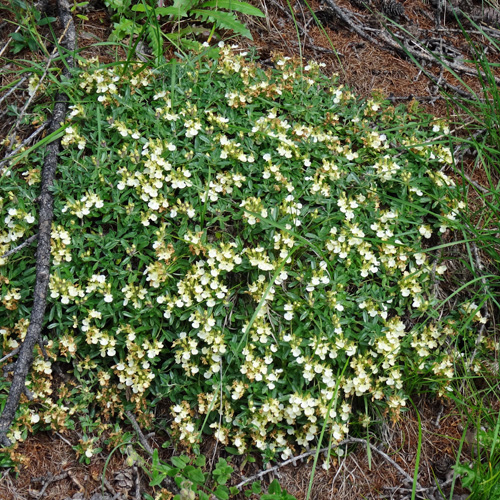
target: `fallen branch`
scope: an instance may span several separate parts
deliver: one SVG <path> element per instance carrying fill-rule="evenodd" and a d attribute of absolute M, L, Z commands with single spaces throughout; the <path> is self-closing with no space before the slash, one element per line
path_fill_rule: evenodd
<path fill-rule="evenodd" d="M 35 138 L 49 126 L 50 124 L 48 121 L 36 129 L 32 134 L 22 141 L 20 145 L 13 151 L 9 154 L 8 152 L 2 161 L 0 161 L 0 175 L 2 172 L 2 167 L 12 159 L 18 152 Z"/>
<path fill-rule="evenodd" d="M 43 164 L 41 191 L 40 197 L 38 241 L 36 256 L 36 274 L 33 305 L 28 329 L 15 364 L 13 378 L 5 406 L 0 417 L 0 443 L 4 446 L 10 446 L 11 442 L 7 435 L 16 413 L 21 395 L 25 390 L 26 379 L 33 360 L 33 351 L 35 344 L 39 341 L 43 324 L 50 273 L 51 241 L 51 227 L 53 216 L 53 198 L 52 191 L 57 165 L 57 157 L 61 142 L 57 140 L 47 145 L 47 155 Z M 59 12 L 65 35 L 61 45 L 73 53 L 76 43 L 76 34 L 68 0 L 58 0 Z M 68 97 L 60 92 L 56 97 L 49 133 L 53 133 L 61 127 L 66 115 Z M 68 67 L 72 67 L 73 63 L 72 57 L 68 57 L 67 63 Z M 70 77 L 68 69 L 65 69 L 65 76 Z"/>
<path fill-rule="evenodd" d="M 25 76 L 18 81 L 18 82 L 12 86 L 10 90 L 3 96 L 0 99 L 0 104 L 14 92 L 19 88 L 19 86 L 23 84 L 27 77 Z"/>
<path fill-rule="evenodd" d="M 364 27 L 355 21 L 350 13 L 337 5 L 334 0 L 325 0 L 328 9 L 348 26 L 353 31 L 366 40 L 378 47 L 384 50 L 391 50 L 403 55 L 410 55 L 417 59 L 439 65 L 443 68 L 452 70 L 476 77 L 480 74 L 484 78 L 488 78 L 483 73 L 468 67 L 460 63 L 451 61 L 444 63 L 436 57 L 426 51 L 426 49 L 420 46 L 418 40 L 411 40 L 419 50 L 410 47 L 393 33 L 381 30 L 377 30 L 377 36 L 381 39 L 379 40 L 368 34 Z M 500 78 L 494 76 L 496 84 L 500 84 Z M 449 83 L 447 87 L 453 87 Z M 424 73 L 428 76 L 427 72 Z"/>
<path fill-rule="evenodd" d="M 138 436 L 140 442 L 148 454 L 152 456 L 153 454 L 153 450 L 152 448 L 147 441 L 143 433 L 134 416 L 131 412 L 132 411 L 126 410 L 125 414 L 130 421 L 132 425 Z"/>
<path fill-rule="evenodd" d="M 337 448 L 345 445 L 357 443 L 369 446 L 371 450 L 377 453 L 381 456 L 396 469 L 408 482 L 413 483 L 413 478 L 392 459 L 385 453 L 364 439 L 358 438 L 349 438 L 342 441 L 336 445 Z M 275 466 L 260 472 L 249 478 L 247 478 L 236 485 L 236 488 L 240 489 L 247 483 L 255 481 L 272 472 L 276 471 L 280 468 L 317 453 L 318 453 L 317 449 L 313 449 L 296 457 L 293 457 Z M 327 447 L 319 450 L 319 453 L 323 453 L 328 452 L 331 448 Z M 417 482 L 417 487 L 420 492 L 426 490 Z"/>
<path fill-rule="evenodd" d="M 356 33 L 363 38 L 369 41 L 375 45 L 380 46 L 381 44 L 374 38 L 367 34 L 365 30 L 352 19 L 351 15 L 338 6 L 333 0 L 325 0 L 328 7 L 331 11 Z"/>
<path fill-rule="evenodd" d="M 254 481 L 259 479 L 268 474 L 276 471 L 282 467 L 296 462 L 312 455 L 318 451 L 314 449 L 297 456 L 293 457 L 270 468 L 260 472 L 242 481 L 236 485 L 236 488 L 240 489 L 246 484 Z M 319 450 L 319 453 L 325 453 L 330 449 L 327 447 Z M 343 441 L 337 445 L 339 447 L 346 443 Z"/>
<path fill-rule="evenodd" d="M 9 358 L 14 356 L 19 352 L 20 348 L 19 346 L 12 351 L 0 359 L 0 364 L 4 362 L 9 359 Z"/>
<path fill-rule="evenodd" d="M 12 249 L 8 251 L 4 254 L 0 256 L 0 260 L 8 257 L 16 253 L 27 246 L 28 246 L 34 241 L 39 238 L 38 237 L 38 233 L 34 235 L 33 235 L 25 240 L 24 242 Z"/>
<path fill-rule="evenodd" d="M 50 472 L 47 477 L 43 477 L 35 478 L 31 479 L 31 482 L 38 482 L 42 484 L 42 489 L 38 492 L 30 492 L 31 495 L 41 499 L 45 493 L 46 489 L 53 483 L 64 479 L 69 476 L 69 472 L 65 472 L 54 477 Z"/>
<path fill-rule="evenodd" d="M 487 76 L 483 73 L 456 62 L 448 61 L 444 63 L 434 56 L 428 53 L 425 48 L 421 47 L 416 39 L 411 41 L 421 50 L 417 50 L 407 46 L 403 48 L 401 39 L 397 38 L 398 42 L 391 37 L 389 37 L 387 33 L 381 32 L 380 36 L 384 42 L 388 44 L 392 48 L 397 51 L 407 52 L 415 57 L 434 64 L 438 64 L 446 69 L 453 69 L 454 71 L 461 72 L 468 75 L 476 77 L 480 74 L 483 78 L 487 79 Z M 500 84 L 500 78 L 494 76 L 496 84 Z M 333 0 L 325 0 L 329 2 Z M 394 37 L 395 35 L 391 33 Z"/>
<path fill-rule="evenodd" d="M 132 425 L 138 436 L 140 442 L 147 453 L 152 457 L 154 453 L 153 448 L 149 444 L 134 416 L 131 411 L 127 410 L 125 414 L 130 421 Z M 170 490 L 175 494 L 179 493 L 179 489 L 176 484 L 173 478 L 167 476 L 163 481 Z"/>

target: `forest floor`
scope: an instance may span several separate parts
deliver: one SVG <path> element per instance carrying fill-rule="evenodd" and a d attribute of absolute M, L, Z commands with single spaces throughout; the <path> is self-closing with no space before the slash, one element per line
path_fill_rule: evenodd
<path fill-rule="evenodd" d="M 383 25 L 388 22 L 382 15 L 382 4 L 369 3 L 369 10 L 359 1 L 339 0 L 336 4 L 348 12 L 352 25 L 336 16 L 328 7 L 328 2 L 313 0 L 310 4 L 316 16 L 324 24 L 324 29 L 319 28 L 306 4 L 298 0 L 293 3 L 282 0 L 254 0 L 254 4 L 266 13 L 266 18 L 245 18 L 254 40 L 235 40 L 241 45 L 256 48 L 261 60 L 269 59 L 273 52 L 325 62 L 325 73 L 338 73 L 342 82 L 360 96 L 367 97 L 374 92 L 383 94 L 397 104 L 409 104 L 417 100 L 428 112 L 444 118 L 455 111 L 439 91 L 436 82 L 468 91 L 458 79 L 428 60 L 421 69 L 399 49 L 389 46 Z M 54 433 L 31 436 L 17 445 L 16 452 L 22 461 L 17 470 L 7 469 L 0 471 L 0 500 L 128 499 L 133 498 L 137 472 L 128 467 L 123 456 L 116 452 L 106 465 L 110 450 L 105 450 L 93 458 L 90 465 L 80 464 L 73 448 L 80 438 L 76 431 L 63 434 Z M 316 500 L 377 498 L 390 499 L 411 498 L 411 486 L 385 458 L 375 453 L 368 454 L 365 446 L 359 446 L 327 471 L 317 468 L 311 498 Z M 421 396 L 416 405 L 421 418 L 422 444 L 418 482 L 425 487 L 433 487 L 438 479 L 445 480 L 460 450 L 462 463 L 471 457 L 470 441 L 460 447 L 464 431 L 464 412 L 450 400 L 438 400 L 430 396 Z M 474 66 L 466 62 L 472 55 L 458 23 L 448 15 L 437 16 L 434 7 L 419 0 L 406 0 L 400 23 L 405 28 L 392 28 L 408 41 L 410 34 L 418 41 L 408 45 L 440 50 L 448 60 L 466 68 L 459 76 L 474 91 L 481 87 L 474 75 Z M 415 410 L 408 410 L 398 422 L 381 426 L 377 433 L 383 439 L 385 452 L 412 477 L 417 459 L 419 424 Z M 84 58 L 99 57 L 102 62 L 112 62 L 117 55 L 109 49 L 95 44 L 107 40 L 113 28 L 109 13 L 98 1 L 86 11 L 87 21 L 75 18 L 79 47 Z M 32 53 L 27 49 L 15 55 L 8 51 L 9 34 L 15 30 L 14 18 L 5 11 L 0 27 L 1 66 L 0 85 L 5 85 L 12 77 L 12 70 L 25 59 L 43 60 L 43 56 Z M 307 460 L 283 467 L 263 479 L 265 483 L 276 477 L 287 491 L 299 499 L 305 498 L 311 471 L 311 460 Z M 233 456 L 232 462 L 237 472 L 233 478 L 234 483 L 259 472 L 262 462 L 243 463 Z M 482 46 L 493 64 L 498 62 L 499 54 L 469 26 L 470 37 Z M 26 88 L 19 88 L 1 106 L 21 106 L 26 99 Z M 203 445 L 210 465 L 222 453 L 209 438 Z M 5 137 L 14 119 L 11 113 L 2 111 L 0 122 L 0 138 Z M 455 488 L 454 499 L 468 497 L 458 482 Z M 142 491 L 148 491 L 148 478 L 138 471 Z M 151 441 L 160 448 L 165 438 L 156 434 Z M 360 32 L 372 36 L 370 40 L 353 31 L 353 25 L 363 27 Z M 107 480 L 104 496 L 100 491 L 103 472 Z M 481 183 L 480 172 L 470 171 L 473 180 Z M 171 447 L 161 451 L 165 458 L 175 453 Z M 487 28 L 495 35 L 494 16 Z M 27 125 L 19 133 L 29 135 L 31 129 Z M 387 12 L 395 1 L 384 3 Z M 470 13 L 479 5 L 469 4 Z M 428 490 L 438 498 L 435 490 Z"/>

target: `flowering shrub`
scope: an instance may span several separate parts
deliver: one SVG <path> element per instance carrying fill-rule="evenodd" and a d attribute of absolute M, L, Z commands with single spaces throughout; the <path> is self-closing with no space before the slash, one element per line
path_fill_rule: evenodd
<path fill-rule="evenodd" d="M 48 316 L 48 360 L 38 352 L 29 386 L 39 405 L 22 406 L 17 429 L 39 423 L 63 427 L 73 413 L 93 399 L 108 416 L 130 404 L 143 411 L 147 400 L 169 398 L 174 430 L 180 440 L 195 445 L 202 427 L 243 454 L 250 446 L 285 459 L 316 438 L 327 416 L 333 441 L 343 440 L 355 420 L 361 397 L 397 415 L 407 397 L 405 379 L 418 377 L 442 392 L 453 375 L 453 359 L 446 349 L 446 340 L 455 334 L 452 321 L 438 321 L 431 286 L 447 268 L 426 251 L 454 222 L 461 205 L 452 179 L 443 172 L 453 160 L 444 138 L 449 131 L 443 122 L 414 116 L 410 109 L 389 107 L 379 96 L 363 101 L 320 71 L 320 65 L 312 62 L 303 67 L 296 61 L 276 56 L 273 68 L 265 69 L 236 50 L 223 46 L 217 52 L 157 69 L 131 65 L 99 67 L 95 62 L 81 68 L 76 76 L 56 185 Z M 4 353 L 14 349 L 26 333 L 34 275 L 32 250 L 26 249 L 0 261 L 3 308 L 0 323 Z M 35 208 L 39 165 L 2 176 L 0 256 L 36 231 Z M 56 359 L 70 363 L 78 388 L 67 385 L 58 397 L 52 396 L 52 363 Z M 337 388 L 339 397 L 328 410 Z"/>

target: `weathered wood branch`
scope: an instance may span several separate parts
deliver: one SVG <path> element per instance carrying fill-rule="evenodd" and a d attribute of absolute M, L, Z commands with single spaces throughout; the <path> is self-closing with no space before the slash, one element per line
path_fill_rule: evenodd
<path fill-rule="evenodd" d="M 381 456 L 389 463 L 404 477 L 406 482 L 410 483 L 414 482 L 412 477 L 390 457 L 384 452 L 373 445 L 364 439 L 351 437 L 344 440 L 333 447 L 337 448 L 351 444 L 360 444 L 371 447 L 370 449 Z M 245 479 L 235 486 L 240 489 L 245 485 L 259 479 L 268 474 L 276 471 L 280 468 L 315 454 L 318 452 L 317 449 L 312 449 L 298 456 L 289 459 L 275 466 L 260 472 L 250 477 Z M 319 450 L 319 453 L 324 453 L 330 451 L 330 447 L 326 447 Z M 417 482 L 418 491 L 428 491 L 429 489 L 424 488 Z"/>
<path fill-rule="evenodd" d="M 25 382 L 33 360 L 33 351 L 35 344 L 39 342 L 45 314 L 47 293 L 50 275 L 51 227 L 53 216 L 53 196 L 51 191 L 54 181 L 57 165 L 57 158 L 60 147 L 60 141 L 56 140 L 47 146 L 47 154 L 43 165 L 39 212 L 38 245 L 36 255 L 36 275 L 33 306 L 27 333 L 14 366 L 13 378 L 6 403 L 0 418 L 0 444 L 7 446 L 12 445 L 7 434 L 16 414 L 21 395 L 26 392 Z M 62 41 L 62 46 L 69 53 L 60 55 L 66 58 L 68 68 L 73 67 L 73 60 L 70 54 L 75 51 L 76 41 L 76 32 L 68 0 L 58 0 L 59 15 L 65 34 Z M 53 133 L 61 127 L 66 115 L 68 97 L 60 92 L 57 96 L 49 129 L 49 133 Z M 70 77 L 68 69 L 65 69 L 65 76 Z"/>
<path fill-rule="evenodd" d="M 1 254 L 0 258 L 4 259 L 16 253 L 27 246 L 28 246 L 34 241 L 39 238 L 38 237 L 38 233 L 34 235 L 33 235 L 28 238 L 23 242 L 14 248 L 13 248 L 2 255 Z"/>

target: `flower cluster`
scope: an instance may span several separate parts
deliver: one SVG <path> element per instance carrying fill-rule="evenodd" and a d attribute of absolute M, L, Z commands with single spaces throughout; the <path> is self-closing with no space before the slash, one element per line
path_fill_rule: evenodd
<path fill-rule="evenodd" d="M 122 75 L 117 68 L 83 67 L 71 110 L 63 139 L 65 160 L 54 188 L 57 219 L 52 232 L 52 262 L 48 310 L 52 337 L 51 355 L 71 364 L 83 392 L 95 394 L 105 413 L 117 410 L 124 400 L 146 408 L 149 396 L 170 399 L 175 432 L 182 441 L 194 445 L 200 437 L 199 423 L 205 420 L 217 439 L 244 452 L 251 446 L 284 459 L 315 441 L 326 419 L 333 439 L 339 443 L 359 421 L 368 422 L 368 416 L 353 415 L 361 397 L 396 415 L 406 406 L 406 379 L 423 375 L 439 390 L 445 389 L 453 372 L 453 358 L 446 350 L 446 339 L 455 334 L 453 323 L 438 322 L 430 312 L 437 304 L 430 284 L 447 270 L 428 249 L 428 240 L 456 226 L 461 206 L 453 180 L 442 171 L 451 161 L 450 149 L 432 140 L 447 127 L 433 120 L 405 128 L 403 111 L 385 112 L 386 104 L 377 97 L 364 102 L 320 72 L 320 65 L 312 62 L 299 71 L 299 60 L 275 57 L 276 70 L 264 70 L 236 50 L 223 46 L 215 60 L 201 58 L 196 68 L 179 65 L 175 86 L 148 69 L 134 67 Z M 0 262 L 1 303 L 7 312 L 0 321 L 4 349 L 12 349 L 21 336 L 31 276 L 27 267 L 16 268 L 9 258 Z M 21 191 L 13 188 L 1 204 L 0 251 L 8 251 L 18 239 L 33 233 L 34 211 Z M 39 357 L 33 366 L 40 378 L 31 382 L 51 415 L 50 426 L 68 416 L 63 404 L 47 403 L 52 361 Z M 478 305 L 469 303 L 463 309 L 477 323 L 485 320 Z M 82 454 L 94 454 L 95 443 L 81 442 Z M 35 190 L 22 176 L 24 190 Z M 94 129 L 99 119 L 99 145 Z"/>

